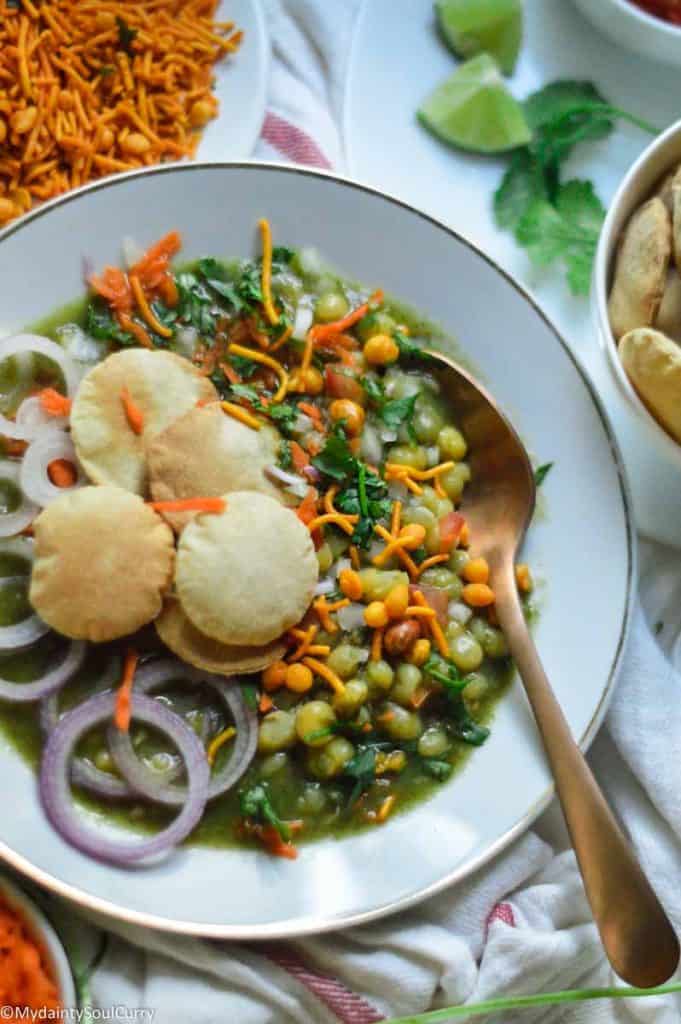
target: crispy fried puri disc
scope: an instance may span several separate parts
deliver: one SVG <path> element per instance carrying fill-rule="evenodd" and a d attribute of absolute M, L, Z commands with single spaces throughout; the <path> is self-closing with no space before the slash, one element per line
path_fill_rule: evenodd
<path fill-rule="evenodd" d="M 201 401 L 210 401 L 218 397 L 211 381 L 200 374 L 190 361 L 173 353 L 135 348 L 120 351 L 109 356 L 85 375 L 75 396 L 70 418 L 71 432 L 80 462 L 91 480 L 96 483 L 116 485 L 142 495 L 147 491 L 146 441 Z M 126 392 L 143 417 L 143 430 L 138 434 L 132 429 L 121 396 Z"/>
<path fill-rule="evenodd" d="M 637 210 L 630 219 L 620 240 L 616 261 L 614 278 L 608 302 L 609 319 L 614 336 L 618 340 L 629 331 L 652 324 L 655 318 L 663 295 L 672 246 L 672 227 L 669 212 L 660 198 L 654 197 Z"/>
<path fill-rule="evenodd" d="M 681 442 L 681 349 L 678 344 L 656 330 L 641 328 L 630 332 L 621 339 L 618 350 L 625 369 L 637 392 L 652 414 L 677 441 Z"/>
<path fill-rule="evenodd" d="M 155 621 L 155 627 L 161 639 L 170 650 L 186 662 L 205 671 L 226 676 L 255 672 L 265 668 L 284 655 L 287 645 L 279 638 L 266 646 L 237 646 L 223 644 L 202 634 L 186 616 L 178 600 L 168 597 L 161 613 Z"/>
<path fill-rule="evenodd" d="M 198 497 L 215 497 L 234 491 L 259 491 L 281 501 L 283 493 L 264 473 L 265 468 L 276 463 L 279 435 L 274 428 L 264 423 L 257 431 L 224 413 L 218 403 L 204 407 L 192 409 L 150 440 L 147 447 L 150 491 L 155 502 Z M 196 513 L 163 513 L 168 522 L 179 532 Z"/>
<path fill-rule="evenodd" d="M 308 530 L 292 512 L 267 495 L 242 491 L 225 495 L 226 509 L 220 514 L 201 514 L 186 526 L 179 539 L 175 578 L 176 592 L 187 616 L 201 632 L 223 643 L 242 645 L 268 644 L 301 619 L 310 603 L 318 576 L 318 563 Z"/>
<path fill-rule="evenodd" d="M 136 495 L 117 487 L 84 487 L 55 500 L 34 520 L 35 554 L 29 594 L 30 602 L 42 619 L 58 632 L 71 638 L 106 641 L 133 633 L 156 617 L 161 609 L 164 594 L 171 581 L 175 556 L 172 531 L 162 518 Z"/>

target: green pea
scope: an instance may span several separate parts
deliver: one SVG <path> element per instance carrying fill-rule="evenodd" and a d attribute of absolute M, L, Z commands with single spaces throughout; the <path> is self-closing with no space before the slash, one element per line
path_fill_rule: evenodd
<path fill-rule="evenodd" d="M 451 425 L 447 425 L 442 428 L 438 435 L 437 442 L 442 458 L 449 460 L 454 460 L 458 462 L 465 458 L 467 451 L 467 444 L 463 435 L 458 429 Z"/>
<path fill-rule="evenodd" d="M 490 693 L 490 681 L 484 674 L 477 672 L 472 672 L 466 675 L 466 685 L 463 691 L 463 694 L 467 702 L 479 701 L 485 698 Z"/>
<path fill-rule="evenodd" d="M 480 616 L 473 615 L 467 624 L 467 629 L 476 640 L 482 645 L 486 628 L 488 624 L 487 621 Z"/>
<path fill-rule="evenodd" d="M 320 574 L 324 574 L 330 569 L 334 559 L 333 553 L 328 542 L 325 541 L 317 550 L 316 554 L 318 562 Z"/>
<path fill-rule="evenodd" d="M 443 417 L 433 404 L 421 397 L 417 400 L 413 420 L 413 428 L 419 443 L 430 445 L 435 443 L 443 425 Z"/>
<path fill-rule="evenodd" d="M 305 786 L 296 803 L 297 811 L 303 817 L 318 815 L 325 809 L 327 801 L 326 795 L 323 788 L 318 784 L 312 783 Z"/>
<path fill-rule="evenodd" d="M 421 736 L 418 743 L 418 754 L 422 757 L 438 757 L 445 753 L 451 745 L 449 738 L 445 730 L 438 726 L 430 726 Z"/>
<path fill-rule="evenodd" d="M 455 637 L 450 646 L 450 656 L 455 665 L 463 672 L 469 672 L 479 668 L 483 660 L 484 655 L 482 647 L 474 637 L 469 633 L 464 631 L 459 636 Z"/>
<path fill-rule="evenodd" d="M 366 701 L 368 697 L 368 687 L 366 682 L 358 678 L 353 679 L 349 679 L 345 684 L 344 692 L 335 693 L 332 700 L 332 707 L 339 716 L 343 718 L 349 718 L 353 716 Z"/>
<path fill-rule="evenodd" d="M 258 751 L 263 754 L 274 753 L 294 746 L 296 742 L 296 716 L 292 711 L 276 710 L 266 716 L 260 723 L 258 742 Z"/>
<path fill-rule="evenodd" d="M 506 638 L 501 630 L 487 623 L 481 642 L 484 652 L 487 656 L 494 659 L 506 657 L 509 652 Z"/>
<path fill-rule="evenodd" d="M 367 341 L 370 337 L 380 334 L 386 334 L 391 335 L 397 326 L 395 320 L 388 314 L 382 311 L 375 311 L 364 316 L 359 322 L 356 329 L 359 336 L 363 342 Z"/>
<path fill-rule="evenodd" d="M 337 736 L 323 747 L 309 749 L 306 761 L 307 770 L 314 776 L 320 779 L 329 779 L 339 775 L 354 756 L 355 752 L 354 746 L 345 737 Z"/>
<path fill-rule="evenodd" d="M 309 746 L 322 746 L 330 742 L 331 734 L 319 735 L 315 734 L 326 730 L 336 722 L 336 715 L 331 705 L 319 699 L 313 699 L 299 706 L 295 718 L 295 728 L 298 738 Z"/>
<path fill-rule="evenodd" d="M 279 751 L 264 758 L 259 767 L 259 774 L 261 778 L 269 778 L 281 771 L 288 765 L 288 756 L 284 751 Z"/>
<path fill-rule="evenodd" d="M 324 323 L 332 322 L 343 318 L 349 310 L 349 305 L 347 300 L 344 295 L 337 291 L 330 291 L 323 294 L 318 298 L 314 308 L 314 316 L 316 321 Z"/>
<path fill-rule="evenodd" d="M 422 682 L 422 672 L 417 666 L 404 662 L 399 665 L 397 669 L 395 681 L 390 692 L 390 699 L 405 707 L 409 707 L 416 691 Z"/>
<path fill-rule="evenodd" d="M 410 740 L 417 739 L 423 733 L 423 725 L 420 715 L 416 712 L 408 710 L 395 703 L 389 702 L 385 704 L 385 712 L 393 712 L 388 721 L 380 723 L 384 732 L 393 740 Z"/>
<path fill-rule="evenodd" d="M 328 657 L 327 662 L 328 667 L 343 679 L 350 679 L 356 672 L 358 667 L 361 663 L 365 653 L 363 648 L 344 643 L 341 643 L 331 651 Z"/>
<path fill-rule="evenodd" d="M 467 463 L 463 462 L 457 464 L 449 470 L 440 475 L 440 480 L 445 491 L 450 498 L 455 501 L 461 497 L 465 486 L 471 477 L 470 467 Z"/>
<path fill-rule="evenodd" d="M 460 575 L 470 558 L 469 552 L 464 549 L 456 549 L 450 554 L 449 565 L 453 571 Z"/>
<path fill-rule="evenodd" d="M 94 758 L 94 765 L 100 770 L 106 772 L 112 772 L 114 768 L 112 756 L 107 749 L 103 749 L 98 751 Z"/>
<path fill-rule="evenodd" d="M 392 686 L 394 675 L 394 671 L 388 662 L 384 660 L 369 661 L 366 670 L 367 679 L 372 686 L 382 691 L 387 691 Z"/>
<path fill-rule="evenodd" d="M 397 584 L 409 584 L 409 578 L 406 573 L 396 570 L 380 570 L 373 568 L 361 569 L 359 573 L 363 587 L 363 596 L 366 601 L 384 600 L 387 595 Z"/>
<path fill-rule="evenodd" d="M 413 445 L 395 445 L 388 451 L 387 461 L 402 465 L 406 465 L 419 470 L 423 470 L 427 468 L 428 462 L 428 455 L 426 449 L 422 447 Z"/>
<path fill-rule="evenodd" d="M 458 600 L 461 595 L 463 587 L 463 582 L 456 574 L 449 569 L 439 566 L 435 566 L 430 569 L 425 570 L 420 577 L 422 581 L 426 584 L 445 590 L 451 600 Z"/>
<path fill-rule="evenodd" d="M 464 626 L 456 620 L 450 620 L 445 629 L 445 636 L 451 647 L 452 642 L 464 632 Z"/>

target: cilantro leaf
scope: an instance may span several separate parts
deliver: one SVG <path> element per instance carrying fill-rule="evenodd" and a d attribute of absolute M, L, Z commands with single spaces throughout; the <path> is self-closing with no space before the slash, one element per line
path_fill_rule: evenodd
<path fill-rule="evenodd" d="M 534 199 L 548 197 L 545 180 L 539 163 L 527 146 L 514 152 L 507 170 L 498 189 L 494 195 L 494 214 L 497 225 L 502 229 L 514 230 Z"/>
<path fill-rule="evenodd" d="M 270 825 L 274 827 L 283 841 L 288 842 L 291 837 L 289 826 L 277 814 L 271 802 L 268 789 L 266 783 L 260 783 L 242 792 L 239 796 L 240 809 L 242 816 L 262 825 Z"/>
<path fill-rule="evenodd" d="M 516 227 L 516 238 L 519 244 L 527 249 L 530 259 L 538 265 L 547 265 L 560 258 L 566 266 L 569 286 L 574 294 L 588 294 L 592 264 L 605 211 L 590 182 L 575 179 L 560 186 L 554 206 L 545 199 L 534 199 Z"/>
<path fill-rule="evenodd" d="M 551 462 L 540 465 L 535 471 L 534 476 L 536 487 L 540 487 L 546 478 L 546 477 L 555 463 Z"/>
<path fill-rule="evenodd" d="M 253 386 L 236 383 L 230 386 L 231 393 L 236 397 L 244 399 L 257 408 L 261 407 L 260 397 L 257 390 Z"/>
<path fill-rule="evenodd" d="M 471 745 L 478 746 L 483 744 L 489 735 L 489 730 L 475 722 L 468 711 L 462 698 L 462 692 L 468 682 L 453 663 L 438 654 L 432 654 L 424 665 L 424 671 L 443 686 L 447 699 L 447 726 L 452 735 Z"/>
<path fill-rule="evenodd" d="M 255 710 L 258 704 L 258 696 L 256 688 L 253 684 L 247 683 L 241 685 L 241 691 L 246 703 L 250 709 Z"/>
<path fill-rule="evenodd" d="M 120 48 L 130 55 L 132 55 L 132 45 L 139 31 L 130 27 L 123 18 L 117 15 L 116 22 L 118 30 L 119 44 Z"/>
<path fill-rule="evenodd" d="M 248 379 L 252 377 L 258 368 L 258 363 L 255 361 L 243 356 L 230 354 L 229 359 L 230 363 L 241 378 Z"/>
<path fill-rule="evenodd" d="M 437 681 L 443 686 L 448 693 L 454 692 L 457 696 L 467 683 L 454 663 L 444 658 L 440 654 L 432 653 L 423 666 L 424 672 Z"/>
<path fill-rule="evenodd" d="M 272 268 L 275 272 L 290 263 L 296 253 L 292 249 L 282 246 L 274 246 L 272 250 Z"/>
<path fill-rule="evenodd" d="M 179 294 L 179 301 L 177 309 L 178 319 L 195 327 L 201 336 L 214 335 L 217 316 L 214 310 L 213 299 L 202 282 L 193 273 L 184 272 L 177 275 L 176 282 Z"/>
<path fill-rule="evenodd" d="M 531 94 L 523 102 L 524 113 L 529 126 L 535 132 L 547 124 L 572 112 L 577 108 L 602 107 L 608 103 L 594 84 L 588 81 L 565 79 L 552 82 Z"/>
<path fill-rule="evenodd" d="M 419 396 L 416 394 L 409 397 L 391 400 L 386 401 L 379 409 L 379 417 L 389 429 L 396 429 L 404 422 L 410 422 L 414 416 L 415 404 Z"/>
<path fill-rule="evenodd" d="M 282 402 L 280 403 L 272 403 L 264 410 L 267 416 L 274 421 L 280 430 L 287 434 L 292 431 L 293 425 L 298 418 L 299 414 L 297 407 L 289 403 Z"/>
<path fill-rule="evenodd" d="M 412 340 L 400 331 L 395 331 L 393 337 L 399 349 L 399 358 L 407 360 L 415 358 L 425 362 L 433 358 L 420 345 Z"/>
<path fill-rule="evenodd" d="M 354 782 L 348 801 L 348 806 L 352 806 L 356 801 L 373 783 L 376 777 L 376 749 L 369 746 L 360 749 L 358 753 L 344 766 L 343 775 Z"/>
<path fill-rule="evenodd" d="M 313 465 L 327 476 L 339 481 L 345 480 L 353 471 L 357 462 L 350 449 L 343 430 L 337 430 L 330 434 L 322 451 L 311 460 Z"/>
<path fill-rule="evenodd" d="M 422 758 L 421 763 L 422 769 L 438 781 L 444 781 L 450 777 L 454 768 L 449 762 L 436 759 L 437 758 Z"/>

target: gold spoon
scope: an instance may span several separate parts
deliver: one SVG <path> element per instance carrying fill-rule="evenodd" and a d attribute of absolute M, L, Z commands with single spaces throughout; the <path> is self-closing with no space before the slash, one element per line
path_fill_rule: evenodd
<path fill-rule="evenodd" d="M 674 930 L 617 823 L 583 755 L 575 741 L 539 659 L 521 607 L 515 577 L 515 560 L 535 508 L 536 488 L 531 462 L 519 437 L 492 397 L 472 376 L 440 353 L 430 352 L 441 365 L 437 372 L 446 395 L 451 399 L 468 442 L 472 479 L 466 488 L 461 511 L 465 515 L 477 555 L 485 557 L 490 567 L 490 582 L 495 594 L 495 610 L 534 714 L 547 756 L 587 895 L 609 961 L 620 978 L 637 987 L 651 987 L 663 983 L 674 973 L 679 961 L 679 944 Z"/>

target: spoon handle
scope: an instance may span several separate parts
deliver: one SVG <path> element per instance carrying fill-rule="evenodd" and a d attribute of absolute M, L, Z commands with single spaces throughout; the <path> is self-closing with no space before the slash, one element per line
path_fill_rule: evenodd
<path fill-rule="evenodd" d="M 492 572 L 496 601 L 496 612 L 531 705 L 552 771 L 558 795 L 581 872 L 586 893 L 610 963 L 621 978 L 637 987 L 650 987 L 665 982 L 674 972 L 679 962 L 679 944 L 673 928 L 617 823 L 583 755 L 575 741 L 543 668 L 524 617 L 517 591 L 512 561 L 505 558 Z"/>

